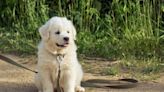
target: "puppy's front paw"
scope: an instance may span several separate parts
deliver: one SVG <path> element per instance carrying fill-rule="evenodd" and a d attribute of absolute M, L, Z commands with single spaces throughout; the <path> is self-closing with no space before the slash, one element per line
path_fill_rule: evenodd
<path fill-rule="evenodd" d="M 76 88 L 76 92 L 85 92 L 85 89 L 82 87 L 81 86 L 77 86 Z"/>

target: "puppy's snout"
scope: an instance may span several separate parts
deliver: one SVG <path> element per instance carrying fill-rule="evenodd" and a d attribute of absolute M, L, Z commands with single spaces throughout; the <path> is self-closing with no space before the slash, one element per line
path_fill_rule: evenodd
<path fill-rule="evenodd" d="M 64 41 L 69 41 L 69 37 L 64 37 L 64 39 L 63 37 Z"/>

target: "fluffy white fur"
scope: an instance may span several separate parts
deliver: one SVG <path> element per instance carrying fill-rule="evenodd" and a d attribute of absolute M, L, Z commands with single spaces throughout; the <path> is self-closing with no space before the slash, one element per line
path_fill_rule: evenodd
<path fill-rule="evenodd" d="M 35 81 L 36 87 L 37 87 L 39 92 L 54 92 L 54 89 L 56 89 L 57 83 L 58 67 L 59 65 L 56 59 L 57 54 L 61 54 L 65 55 L 62 62 L 61 63 L 61 70 L 60 85 L 64 90 L 64 92 L 83 92 L 85 91 L 83 87 L 80 86 L 83 74 L 81 66 L 78 62 L 77 57 L 76 50 L 76 46 L 74 42 L 74 41 L 76 38 L 76 31 L 71 21 L 64 17 L 53 17 L 46 23 L 42 26 L 40 27 L 39 32 L 41 36 L 42 40 L 39 45 L 38 48 L 38 57 L 37 70 L 38 72 L 35 77 Z M 64 40 L 65 36 L 66 37 L 70 39 L 67 41 Z"/>

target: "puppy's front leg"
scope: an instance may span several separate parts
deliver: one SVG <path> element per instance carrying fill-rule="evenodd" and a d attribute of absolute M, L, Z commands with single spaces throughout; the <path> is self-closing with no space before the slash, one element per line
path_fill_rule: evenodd
<path fill-rule="evenodd" d="M 64 87 L 64 92 L 75 92 L 75 74 L 73 73 L 69 70 L 67 70 L 64 74 L 64 85 L 63 89 Z"/>
<path fill-rule="evenodd" d="M 52 82 L 50 78 L 50 73 L 49 75 L 48 71 L 45 71 L 41 73 L 41 79 L 42 85 L 43 89 L 42 87 L 43 91 L 44 92 L 55 92 L 53 90 L 53 86 Z"/>

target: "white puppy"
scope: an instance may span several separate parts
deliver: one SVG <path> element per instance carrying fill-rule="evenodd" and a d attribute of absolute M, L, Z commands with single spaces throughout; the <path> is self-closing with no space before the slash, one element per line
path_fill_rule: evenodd
<path fill-rule="evenodd" d="M 39 91 L 40 92 L 54 92 L 54 88 L 55 90 L 57 86 L 57 78 L 58 74 L 59 64 L 57 60 L 57 55 L 59 55 L 59 54 L 63 56 L 63 59 L 60 64 L 61 68 L 60 79 L 59 84 L 60 82 L 60 87 L 62 87 L 64 91 L 65 92 L 83 92 L 85 91 L 83 87 L 80 86 L 83 74 L 81 66 L 78 62 L 77 58 L 76 49 L 77 49 L 74 41 L 76 38 L 76 31 L 71 21 L 64 17 L 53 17 L 44 25 L 42 27 L 41 26 L 39 30 L 42 40 L 39 45 L 38 48 L 38 59 L 37 70 L 38 72 L 35 77 L 35 83 Z"/>

